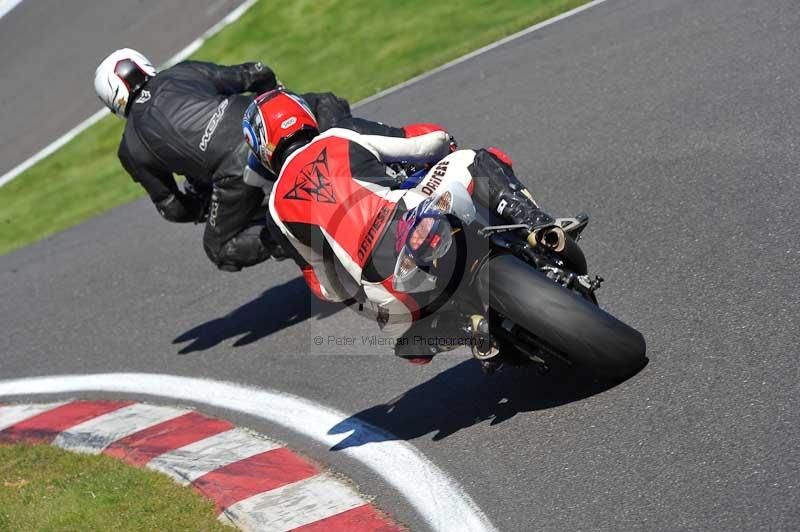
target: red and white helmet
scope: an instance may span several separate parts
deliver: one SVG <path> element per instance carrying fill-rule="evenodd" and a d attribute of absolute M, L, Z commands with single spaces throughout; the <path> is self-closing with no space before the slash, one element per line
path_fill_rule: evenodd
<path fill-rule="evenodd" d="M 304 137 L 309 140 L 319 134 L 317 120 L 306 102 L 298 95 L 280 89 L 270 91 L 259 96 L 248 107 L 243 118 L 243 130 L 247 143 L 263 165 L 277 173 L 281 170 L 275 165 L 283 152 L 293 141 Z"/>
<path fill-rule="evenodd" d="M 126 116 L 131 98 L 142 88 L 147 81 L 156 75 L 157 71 L 148 59 L 137 51 L 126 48 L 115 51 L 102 61 L 95 71 L 94 85 L 97 95 L 112 112 L 120 116 Z"/>

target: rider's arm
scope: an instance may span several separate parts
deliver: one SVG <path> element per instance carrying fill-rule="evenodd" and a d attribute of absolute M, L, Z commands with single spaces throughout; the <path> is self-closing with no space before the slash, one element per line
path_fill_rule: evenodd
<path fill-rule="evenodd" d="M 363 135 L 375 135 L 388 137 L 405 138 L 417 137 L 429 133 L 436 131 L 447 131 L 444 127 L 438 124 L 430 123 L 418 123 L 410 124 L 400 127 L 394 127 L 383 123 L 356 117 L 351 117 L 344 120 L 337 122 L 336 126 L 354 131 Z"/>
<path fill-rule="evenodd" d="M 404 161 L 425 163 L 438 161 L 449 153 L 449 135 L 443 131 L 435 131 L 418 136 L 409 138 L 401 138 L 372 135 L 364 135 L 368 143 L 375 148 L 382 162 L 395 162 Z"/>
<path fill-rule="evenodd" d="M 118 152 L 119 158 L 123 166 L 133 179 L 145 189 L 162 217 L 169 221 L 179 223 L 193 222 L 198 220 L 203 216 L 204 205 L 197 197 L 183 194 L 179 189 L 171 172 L 149 166 L 138 161 L 131 155 L 123 141 Z"/>
<path fill-rule="evenodd" d="M 193 69 L 211 80 L 219 92 L 223 94 L 234 94 L 247 92 L 262 93 L 276 88 L 277 82 L 274 72 L 268 67 L 260 62 L 253 62 L 230 66 L 223 66 L 205 62 L 191 61 L 188 63 Z"/>
<path fill-rule="evenodd" d="M 359 144 L 371 152 L 380 161 L 386 163 L 405 161 L 422 163 L 435 162 L 447 155 L 450 151 L 450 137 L 445 131 L 435 131 L 411 138 L 403 138 L 378 135 L 363 135 L 354 131 L 337 127 L 328 131 L 320 136 L 334 136 L 344 138 Z"/>

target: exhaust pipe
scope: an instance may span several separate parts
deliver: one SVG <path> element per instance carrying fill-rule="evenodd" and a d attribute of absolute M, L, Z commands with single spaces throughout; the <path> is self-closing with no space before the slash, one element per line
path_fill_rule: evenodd
<path fill-rule="evenodd" d="M 537 232 L 531 232 L 528 236 L 527 240 L 530 245 L 534 246 L 538 243 L 558 253 L 563 251 L 566 246 L 566 236 L 564 230 L 558 226 L 551 226 L 543 229 Z"/>

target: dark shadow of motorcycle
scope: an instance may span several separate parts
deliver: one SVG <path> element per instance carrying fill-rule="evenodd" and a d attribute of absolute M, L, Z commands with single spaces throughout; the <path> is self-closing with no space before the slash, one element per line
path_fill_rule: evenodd
<path fill-rule="evenodd" d="M 302 278 L 296 278 L 286 283 L 272 287 L 253 300 L 226 315 L 194 327 L 175 338 L 173 344 L 192 342 L 177 351 L 182 355 L 209 349 L 229 339 L 238 338 L 233 344 L 234 347 L 244 346 L 260 340 L 276 332 L 314 317 L 323 318 L 331 315 L 344 308 L 340 305 L 328 304 L 318 301 L 309 292 Z"/>
<path fill-rule="evenodd" d="M 545 375 L 539 375 L 535 368 L 508 368 L 488 377 L 482 373 L 476 360 L 471 359 L 460 363 L 384 404 L 373 406 L 350 417 L 330 429 L 327 434 L 351 434 L 330 450 L 339 450 L 375 442 L 395 440 L 412 440 L 434 432 L 433 441 L 441 440 L 461 430 L 488 420 L 494 425 L 504 422 L 519 413 L 548 409 L 584 399 L 607 390 L 616 384 L 598 381 L 594 377 L 566 368 L 555 368 Z"/>

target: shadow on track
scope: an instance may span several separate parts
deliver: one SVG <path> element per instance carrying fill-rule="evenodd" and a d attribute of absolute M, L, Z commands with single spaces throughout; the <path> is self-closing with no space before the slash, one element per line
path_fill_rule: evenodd
<path fill-rule="evenodd" d="M 434 432 L 433 441 L 444 439 L 462 429 L 488 420 L 492 426 L 506 421 L 518 413 L 546 409 L 583 399 L 611 388 L 613 384 L 601 383 L 572 371 L 555 369 L 542 377 L 532 368 L 508 368 L 489 377 L 482 374 L 477 361 L 471 359 L 458 364 L 386 403 L 363 410 L 331 428 L 329 434 L 353 433 L 331 449 L 338 450 L 374 442 L 393 440 L 412 440 Z M 365 424 L 379 430 L 364 430 Z"/>
<path fill-rule="evenodd" d="M 234 347 L 243 346 L 257 341 L 285 328 L 296 324 L 315 316 L 321 318 L 326 317 L 344 308 L 342 305 L 328 304 L 316 300 L 309 292 L 302 278 L 296 278 L 291 281 L 268 289 L 258 297 L 226 315 L 199 325 L 183 333 L 173 340 L 173 344 L 192 342 L 179 350 L 178 354 L 187 354 L 211 348 L 229 339 L 240 336 L 234 343 Z"/>

